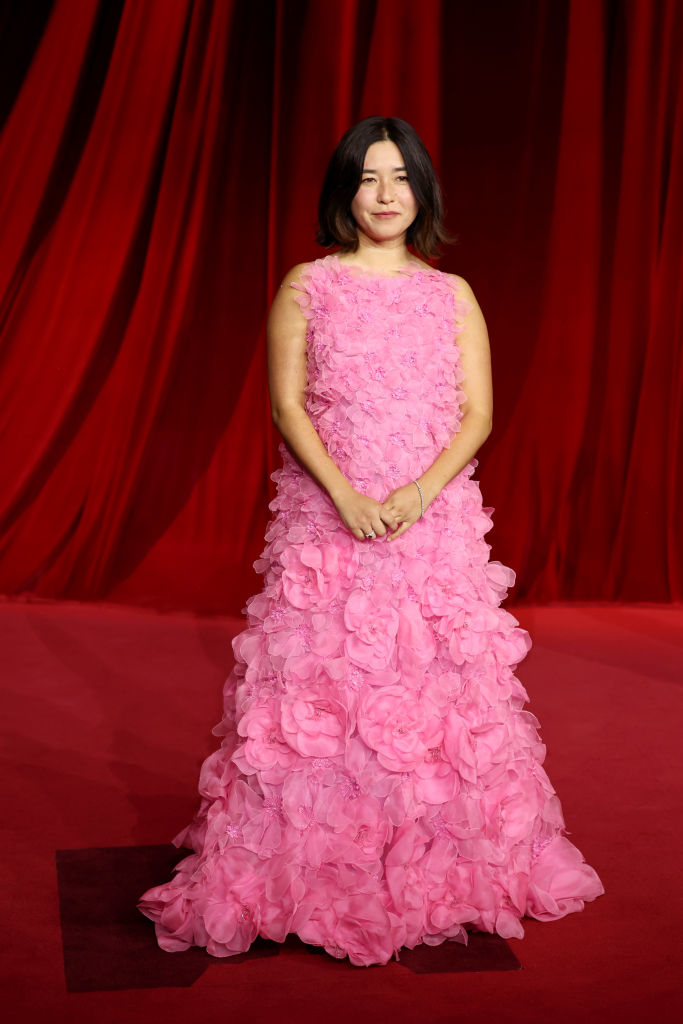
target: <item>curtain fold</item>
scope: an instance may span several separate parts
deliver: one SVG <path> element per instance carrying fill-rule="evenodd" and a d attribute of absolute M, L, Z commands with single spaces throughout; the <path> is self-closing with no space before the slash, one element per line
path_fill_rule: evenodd
<path fill-rule="evenodd" d="M 522 0 L 490 6 L 455 0 L 348 0 L 330 5 L 312 0 L 82 0 L 55 0 L 48 21 L 37 26 L 34 48 L 0 134 L 0 593 L 45 598 L 97 599 L 209 611 L 237 611 L 259 582 L 250 565 L 261 549 L 277 438 L 270 424 L 266 387 L 264 323 L 269 302 L 289 266 L 324 254 L 314 244 L 317 192 L 331 149 L 348 125 L 368 113 L 397 114 L 417 126 L 438 165 L 457 242 L 440 265 L 469 279 L 488 319 L 494 359 L 495 425 L 479 461 L 484 498 L 496 511 L 492 554 L 517 570 L 516 599 L 681 600 L 681 341 L 683 318 L 683 8 L 674 0 Z M 0 56 L 27 42 L 27 21 L 1 24 Z"/>

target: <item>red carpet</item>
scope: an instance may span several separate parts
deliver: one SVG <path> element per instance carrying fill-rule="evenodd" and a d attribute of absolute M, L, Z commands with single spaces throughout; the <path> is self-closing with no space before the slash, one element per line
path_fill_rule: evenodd
<path fill-rule="evenodd" d="M 2 761 L 5 947 L 2 954 L 5 1019 L 14 1021 L 167 1022 L 194 1020 L 335 1022 L 344 1020 L 534 1022 L 677 1020 L 681 1011 L 680 865 L 683 749 L 680 739 L 683 672 L 683 608 L 664 606 L 559 606 L 516 610 L 535 644 L 519 671 L 549 750 L 546 766 L 561 799 L 571 838 L 602 877 L 607 893 L 582 913 L 551 924 L 525 921 L 526 937 L 490 950 L 484 936 L 468 965 L 452 959 L 463 951 L 450 944 L 432 961 L 405 958 L 382 968 L 353 968 L 291 940 L 277 950 L 264 942 L 234 963 L 214 962 L 199 951 L 174 956 L 155 953 L 151 924 L 130 914 L 125 888 L 175 854 L 164 845 L 193 815 L 199 762 L 215 745 L 210 729 L 220 716 L 220 688 L 229 668 L 235 620 L 154 614 L 133 609 L 89 605 L 6 602 L 0 605 L 4 689 Z M 60 873 L 64 935 L 61 928 L 57 862 Z M 506 945 L 522 966 L 506 962 Z"/>

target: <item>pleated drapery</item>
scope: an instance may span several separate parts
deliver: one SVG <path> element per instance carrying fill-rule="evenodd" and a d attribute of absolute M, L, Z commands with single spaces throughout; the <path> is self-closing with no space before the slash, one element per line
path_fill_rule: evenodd
<path fill-rule="evenodd" d="M 96 599 L 209 611 L 237 611 L 259 582 L 250 565 L 261 547 L 277 438 L 270 426 L 265 380 L 264 322 L 269 301 L 289 266 L 324 254 L 314 244 L 317 191 L 331 150 L 347 125 L 370 113 L 395 114 L 413 122 L 431 150 L 443 180 L 451 229 L 459 238 L 439 265 L 469 279 L 484 309 L 492 339 L 495 397 L 494 432 L 480 455 L 480 475 L 486 503 L 495 507 L 494 555 L 518 571 L 517 599 L 680 600 L 683 593 L 680 525 L 683 278 L 683 6 L 675 0 L 520 0 L 492 5 L 443 0 L 349 0 L 330 4 L 314 0 L 56 0 L 41 16 L 17 4 L 0 19 L 0 414 L 0 593 L 48 598 Z"/>

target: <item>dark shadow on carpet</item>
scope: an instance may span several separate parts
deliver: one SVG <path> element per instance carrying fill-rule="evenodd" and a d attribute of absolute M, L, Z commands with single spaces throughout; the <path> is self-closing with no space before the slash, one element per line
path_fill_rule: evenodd
<path fill-rule="evenodd" d="M 247 952 L 229 958 L 216 958 L 197 948 L 173 954 L 162 951 L 157 946 L 152 923 L 137 910 L 137 901 L 145 890 L 170 878 L 178 861 L 189 852 L 167 845 L 56 850 L 64 965 L 67 991 L 76 992 L 165 987 L 190 987 L 211 964 L 237 965 L 245 961 L 278 955 L 284 946 L 258 937 Z M 399 964 L 416 973 L 436 973 L 514 970 L 522 967 L 504 939 L 494 935 L 472 932 L 467 946 L 450 941 L 436 947 L 421 945 L 412 950 L 401 949 Z M 291 934 L 284 944 L 288 949 L 299 949 L 311 954 L 326 953 L 319 947 L 307 945 Z M 348 960 L 339 961 L 340 967 L 353 969 Z"/>
<path fill-rule="evenodd" d="M 438 946 L 420 945 L 411 950 L 402 948 L 399 952 L 400 964 L 415 973 L 446 973 L 519 970 L 522 965 L 504 939 L 497 935 L 480 932 L 468 932 L 468 945 L 453 941 L 447 941 Z"/>

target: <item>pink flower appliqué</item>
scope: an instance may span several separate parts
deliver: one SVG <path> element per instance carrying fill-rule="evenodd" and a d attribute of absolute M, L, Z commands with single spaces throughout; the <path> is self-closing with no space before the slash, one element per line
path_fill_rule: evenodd
<path fill-rule="evenodd" d="M 252 705 L 239 722 L 238 731 L 240 735 L 246 737 L 246 742 L 235 751 L 232 758 L 244 774 L 251 774 L 260 771 L 264 780 L 273 783 L 281 782 L 297 760 L 297 755 L 289 744 L 285 742 L 275 711 L 273 703 Z"/>
<path fill-rule="evenodd" d="M 407 683 L 419 686 L 423 680 L 425 667 L 429 665 L 436 653 L 436 647 L 431 629 L 425 621 L 417 603 L 409 600 L 403 600 L 400 609 L 400 619 L 397 637 L 399 652 L 398 660 Z"/>
<path fill-rule="evenodd" d="M 425 614 L 439 617 L 457 615 L 458 611 L 476 598 L 474 589 L 465 574 L 452 566 L 448 560 L 437 567 L 427 580 L 422 599 L 422 603 Z"/>
<path fill-rule="evenodd" d="M 369 671 L 381 670 L 388 665 L 394 652 L 399 623 L 397 611 L 392 605 L 391 593 L 383 588 L 378 587 L 369 591 L 357 590 L 350 595 L 344 611 L 344 621 L 349 633 L 345 642 L 346 655 L 357 665 Z"/>
<path fill-rule="evenodd" d="M 283 569 L 282 580 L 284 593 L 289 601 L 296 607 L 302 609 L 314 606 L 319 608 L 333 599 L 346 581 L 351 579 L 355 570 L 358 557 L 353 546 L 341 534 L 334 538 L 335 542 L 320 546 L 308 542 L 299 547 L 286 548 L 281 555 Z"/>
<path fill-rule="evenodd" d="M 424 919 L 424 901 L 425 885 L 420 862 L 424 853 L 427 837 L 416 822 L 406 822 L 396 830 L 391 847 L 384 857 L 387 882 L 395 908 L 402 917 L 409 916 L 415 918 L 413 932 Z"/>
<path fill-rule="evenodd" d="M 231 955 L 247 950 L 258 934 L 260 918 L 258 904 L 247 899 L 241 900 L 229 888 L 221 897 L 209 903 L 204 912 L 204 923 L 208 937 L 207 950 L 217 956 Z"/>
<path fill-rule="evenodd" d="M 319 687 L 309 687 L 283 697 L 281 712 L 281 727 L 284 738 L 291 748 L 305 757 L 333 757 L 342 752 L 344 748 L 346 717 L 344 708 L 328 689 Z"/>
<path fill-rule="evenodd" d="M 358 715 L 358 730 L 365 743 L 377 752 L 379 762 L 389 770 L 401 772 L 413 769 L 423 763 L 429 749 L 440 746 L 443 736 L 442 724 L 436 708 L 428 698 L 409 693 L 397 686 L 367 692 L 362 697 Z"/>

